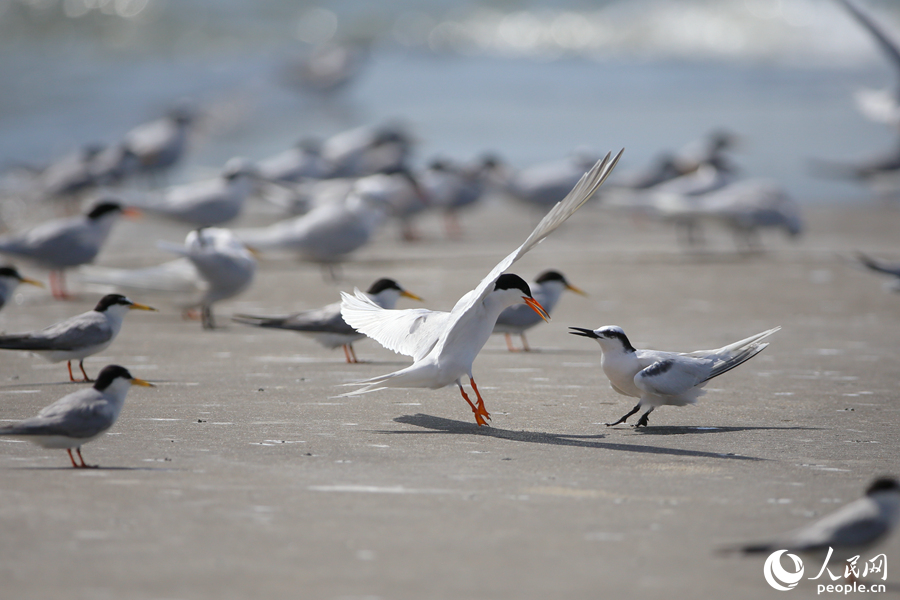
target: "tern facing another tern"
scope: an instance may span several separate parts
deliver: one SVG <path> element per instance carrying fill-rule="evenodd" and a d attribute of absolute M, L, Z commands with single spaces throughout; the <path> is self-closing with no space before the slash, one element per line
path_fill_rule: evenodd
<path fill-rule="evenodd" d="M 23 277 L 14 266 L 5 266 L 0 268 L 0 309 L 2 309 L 20 283 L 30 284 L 39 287 L 44 287 L 44 284 L 39 281 Z"/>
<path fill-rule="evenodd" d="M 542 322 L 541 317 L 525 305 L 518 304 L 505 309 L 499 316 L 492 332 L 504 334 L 509 352 L 517 351 L 512 343 L 511 334 L 520 335 L 523 345 L 523 351 L 531 351 L 525 336 L 525 331 Z M 562 274 L 554 270 L 549 270 L 540 274 L 530 287 L 536 300 L 544 307 L 548 314 L 552 313 L 563 292 L 567 290 L 582 295 L 587 295 L 584 291 L 570 284 Z"/>
<path fill-rule="evenodd" d="M 86 464 L 81 453 L 81 446 L 101 436 L 115 423 L 120 413 L 127 393 L 132 385 L 155 387 L 150 383 L 132 376 L 126 368 L 116 365 L 108 365 L 101 370 L 95 383 L 91 388 L 79 390 L 63 397 L 40 411 L 37 416 L 0 428 L 0 435 L 23 439 L 32 442 L 45 448 L 66 449 L 74 468 L 86 468 L 92 466 Z M 74 447 L 81 463 L 76 463 L 72 452 Z"/>
<path fill-rule="evenodd" d="M 718 349 L 681 353 L 636 349 L 631 344 L 622 329 L 616 326 L 606 326 L 595 330 L 573 327 L 571 334 L 595 339 L 601 347 L 601 368 L 615 391 L 626 396 L 639 397 L 640 401 L 632 410 L 615 422 L 605 424 L 610 427 L 625 422 L 627 418 L 639 411 L 643 405 L 648 408 L 638 421 L 636 427 L 647 426 L 649 414 L 656 408 L 665 405 L 682 406 L 695 403 L 699 397 L 705 393 L 702 389 L 708 381 L 742 364 L 766 348 L 769 344 L 760 341 L 781 329 L 776 327 Z"/>
<path fill-rule="evenodd" d="M 348 324 L 392 350 L 412 357 L 414 361 L 409 367 L 381 376 L 349 384 L 363 387 L 344 395 L 353 395 L 390 387 L 408 387 L 438 389 L 455 383 L 472 410 L 479 425 L 485 425 L 490 417 L 473 378 L 472 367 L 474 360 L 490 336 L 498 316 L 507 307 L 524 302 L 547 318 L 546 312 L 533 297 L 527 283 L 519 276 L 503 272 L 557 228 L 594 194 L 615 166 L 620 156 L 621 152 L 613 158 L 608 155 L 585 174 L 568 195 L 545 216 L 523 244 L 498 263 L 476 288 L 463 296 L 450 312 L 423 309 L 401 310 L 384 310 L 357 289 L 353 296 L 342 292 L 341 312 Z M 462 376 L 467 376 L 477 399 L 477 404 L 470 400 L 462 385 Z"/>
<path fill-rule="evenodd" d="M 309 310 L 285 316 L 273 317 L 246 315 L 234 315 L 233 320 L 240 323 L 266 328 L 272 328 L 296 331 L 311 336 L 324 346 L 331 349 L 341 346 L 344 350 L 346 361 L 350 363 L 359 363 L 351 343 L 366 337 L 345 322 L 341 315 L 341 303 L 337 302 L 318 309 Z M 386 309 L 393 309 L 400 297 L 405 297 L 422 302 L 420 297 L 405 290 L 395 280 L 383 278 L 373 283 L 366 293 L 375 304 Z"/>
<path fill-rule="evenodd" d="M 70 381 L 76 381 L 72 373 L 71 360 L 78 360 L 85 382 L 92 381 L 85 372 L 83 364 L 84 358 L 100 352 L 109 346 L 120 331 L 125 314 L 132 309 L 156 311 L 155 308 L 133 302 L 126 297 L 118 294 L 109 294 L 101 299 L 93 310 L 69 318 L 39 331 L 20 334 L 0 335 L 0 349 L 30 351 L 50 362 L 67 361 Z"/>
<path fill-rule="evenodd" d="M 847 504 L 835 511 L 771 542 L 747 545 L 725 549 L 726 552 L 737 550 L 746 553 L 770 553 L 780 549 L 785 551 L 811 554 L 824 559 L 833 557 L 842 562 L 877 545 L 888 537 L 900 520 L 900 484 L 895 478 L 883 477 L 873 481 L 868 488 L 865 496 Z"/>
<path fill-rule="evenodd" d="M 64 269 L 92 262 L 97 255 L 108 236 L 113 225 L 120 214 L 135 214 L 133 210 L 123 208 L 118 202 L 104 201 L 96 205 L 85 215 L 70 218 L 47 221 L 22 234 L 0 237 L 0 253 L 18 256 L 50 269 L 50 286 L 54 297 L 62 298 L 68 297 L 65 287 L 63 272 Z"/>

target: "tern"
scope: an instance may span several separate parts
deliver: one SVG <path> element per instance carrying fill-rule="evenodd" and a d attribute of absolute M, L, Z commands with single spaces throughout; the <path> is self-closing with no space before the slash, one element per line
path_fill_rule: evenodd
<path fill-rule="evenodd" d="M 140 170 L 148 173 L 157 172 L 170 168 L 181 160 L 187 146 L 189 130 L 194 119 L 194 111 L 186 106 L 176 106 L 164 117 L 140 125 L 127 132 L 122 143 L 123 148 L 136 158 Z"/>
<path fill-rule="evenodd" d="M 118 418 L 128 391 L 132 385 L 155 387 L 148 382 L 134 377 L 123 367 L 116 365 L 108 365 L 101 370 L 95 383 L 91 388 L 78 390 L 63 397 L 40 411 L 37 416 L 13 424 L 0 427 L 0 435 L 27 440 L 45 448 L 56 449 L 66 449 L 74 468 L 86 468 L 92 466 L 86 464 L 81 453 L 81 446 L 97 438 L 111 428 Z M 74 447 L 81 464 L 77 463 L 72 453 Z"/>
<path fill-rule="evenodd" d="M 72 373 L 71 360 L 78 360 L 85 382 L 92 381 L 84 370 L 83 362 L 84 358 L 100 352 L 108 347 L 120 331 L 125 314 L 132 309 L 156 311 L 156 309 L 145 305 L 136 303 L 119 294 L 110 294 L 103 297 L 93 310 L 75 316 L 38 331 L 27 333 L 0 335 L 0 349 L 30 351 L 51 362 L 67 361 L 70 381 L 76 381 Z"/>
<path fill-rule="evenodd" d="M 202 228 L 189 232 L 183 245 L 160 241 L 156 247 L 182 257 L 156 266 L 137 269 L 119 269 L 99 267 L 82 268 L 79 274 L 81 281 L 113 288 L 122 293 L 159 294 L 175 297 L 178 305 L 185 309 L 200 308 L 200 319 L 204 329 L 215 329 L 212 307 L 215 303 L 234 297 L 248 288 L 254 279 L 257 263 L 255 258 L 230 230 L 219 228 Z"/>
<path fill-rule="evenodd" d="M 597 159 L 591 152 L 579 151 L 568 157 L 531 166 L 507 176 L 503 186 L 512 197 L 526 204 L 541 208 L 552 207 L 563 199 L 584 173 Z"/>
<path fill-rule="evenodd" d="M 885 286 L 890 290 L 896 292 L 900 292 L 900 264 L 887 262 L 870 256 L 860 252 L 856 254 L 856 258 L 859 264 L 874 272 L 894 277 Z"/>
<path fill-rule="evenodd" d="M 498 158 L 487 154 L 478 163 L 471 165 L 457 164 L 445 159 L 434 159 L 418 178 L 431 204 L 443 212 L 445 229 L 448 238 L 457 239 L 461 237 L 461 230 L 457 214 L 462 210 L 476 206 L 483 199 L 492 174 L 499 166 Z"/>
<path fill-rule="evenodd" d="M 249 162 L 239 158 L 235 158 L 228 161 L 220 175 L 212 179 L 199 181 L 171 187 L 164 191 L 161 199 L 155 201 L 150 199 L 133 204 L 145 211 L 198 227 L 206 227 L 219 225 L 237 218 L 241 212 L 246 199 L 253 190 L 256 174 L 255 167 Z"/>
<path fill-rule="evenodd" d="M 624 422 L 643 407 L 648 407 L 635 426 L 647 426 L 649 414 L 656 408 L 665 405 L 682 406 L 695 403 L 699 397 L 705 393 L 702 389 L 710 380 L 742 364 L 766 348 L 769 344 L 760 341 L 781 329 L 776 327 L 719 349 L 680 353 L 637 349 L 633 347 L 622 329 L 616 326 L 606 326 L 595 330 L 573 327 L 569 333 L 595 339 L 601 347 L 601 367 L 615 392 L 641 399 L 632 410 L 615 422 L 605 424 L 611 427 Z"/>
<path fill-rule="evenodd" d="M 511 336 L 515 334 L 520 336 L 523 344 L 523 351 L 531 351 L 525 336 L 525 331 L 542 322 L 541 316 L 530 309 L 526 305 L 519 304 L 506 308 L 499 316 L 492 332 L 504 334 L 509 352 L 517 351 L 512 342 Z M 581 295 L 587 295 L 584 291 L 570 284 L 560 272 L 553 270 L 548 270 L 538 276 L 530 287 L 534 297 L 544 308 L 548 314 L 552 313 L 563 292 L 568 290 Z"/>
<path fill-rule="evenodd" d="M 408 367 L 392 373 L 350 384 L 363 386 L 345 395 L 353 395 L 390 387 L 408 387 L 438 389 L 455 383 L 472 410 L 478 425 L 486 425 L 490 416 L 473 378 L 472 367 L 474 360 L 490 336 L 498 316 L 507 307 L 524 302 L 547 319 L 546 311 L 533 297 L 529 286 L 520 276 L 503 272 L 557 228 L 590 198 L 607 177 L 621 156 L 621 151 L 613 159 L 608 155 L 585 174 L 565 198 L 550 211 L 521 245 L 497 264 L 475 289 L 464 295 L 450 312 L 423 309 L 401 310 L 384 310 L 356 289 L 355 296 L 342 292 L 341 313 L 348 324 L 392 350 L 412 357 L 414 362 Z M 470 400 L 463 387 L 462 379 L 466 375 L 477 398 L 477 404 Z"/>
<path fill-rule="evenodd" d="M 299 182 L 309 178 L 321 178 L 327 173 L 325 164 L 320 152 L 321 142 L 311 139 L 302 139 L 288 150 L 256 162 L 257 171 L 262 179 L 270 181 L 287 182 Z"/>
<path fill-rule="evenodd" d="M 295 331 L 311 336 L 322 345 L 330 349 L 342 346 L 344 351 L 347 363 L 359 363 L 351 343 L 365 337 L 345 322 L 341 315 L 341 303 L 337 302 L 324 307 L 283 316 L 272 317 L 249 315 L 234 315 L 233 320 L 240 323 L 266 328 L 282 329 Z M 395 280 L 383 278 L 373 283 L 365 293 L 375 304 L 386 309 L 393 309 L 401 296 L 422 302 L 420 297 L 402 288 Z"/>
<path fill-rule="evenodd" d="M 24 233 L 0 237 L 0 253 L 22 257 L 50 269 L 50 286 L 54 297 L 67 298 L 63 273 L 64 269 L 92 262 L 107 239 L 113 225 L 121 213 L 136 214 L 132 209 L 125 209 L 118 202 L 107 200 L 97 204 L 85 215 L 45 222 Z"/>
<path fill-rule="evenodd" d="M 321 156 L 329 166 L 328 177 L 358 177 L 372 174 L 390 168 L 404 166 L 412 149 L 414 140 L 400 125 L 388 124 L 379 127 L 365 126 L 339 133 L 325 140 L 321 147 Z"/>
<path fill-rule="evenodd" d="M 844 561 L 874 547 L 885 540 L 896 527 L 900 518 L 900 481 L 891 477 L 881 477 L 874 480 L 868 487 L 864 496 L 849 503 L 829 514 L 770 542 L 746 545 L 725 549 L 726 552 L 735 550 L 750 554 L 769 553 L 779 550 L 802 553 Z"/>
<path fill-rule="evenodd" d="M 42 282 L 32 279 L 23 277 L 15 267 L 11 266 L 0 267 L 0 309 L 2 309 L 20 283 L 33 285 L 39 287 L 44 287 Z"/>

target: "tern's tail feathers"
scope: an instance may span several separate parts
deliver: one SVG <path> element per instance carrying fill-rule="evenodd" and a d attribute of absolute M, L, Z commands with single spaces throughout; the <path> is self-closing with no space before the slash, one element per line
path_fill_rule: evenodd
<path fill-rule="evenodd" d="M 429 372 L 420 365 L 413 364 L 406 368 L 387 374 L 364 380 L 343 384 L 347 386 L 362 386 L 357 389 L 340 395 L 341 397 L 358 395 L 387 388 L 434 388 L 434 379 Z"/>
<path fill-rule="evenodd" d="M 245 314 L 236 314 L 232 316 L 232 320 L 238 323 L 260 327 L 270 327 L 279 328 L 284 322 L 284 317 L 270 317 Z"/>
<path fill-rule="evenodd" d="M 703 381 L 707 381 L 728 371 L 751 359 L 767 347 L 770 343 L 760 341 L 781 329 L 779 326 L 734 343 L 708 354 L 716 357 L 718 360 L 708 377 Z M 691 353 L 695 355 L 700 353 Z"/>
<path fill-rule="evenodd" d="M 36 338 L 30 334 L 12 334 L 0 336 L 0 349 L 19 350 L 48 350 L 48 340 L 41 338 Z"/>

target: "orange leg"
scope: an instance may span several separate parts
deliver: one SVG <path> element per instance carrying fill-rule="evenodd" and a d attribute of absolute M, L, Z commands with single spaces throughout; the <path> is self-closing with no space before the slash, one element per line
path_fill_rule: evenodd
<path fill-rule="evenodd" d="M 352 348 L 352 345 L 348 344 L 344 344 L 342 347 L 344 351 L 347 364 L 348 363 L 357 363 L 358 361 L 356 358 L 355 353 Z"/>
<path fill-rule="evenodd" d="M 483 399 L 480 394 L 473 378 L 470 377 L 470 383 L 477 396 L 477 413 L 489 420 L 491 419 L 490 414 L 486 410 Z"/>
<path fill-rule="evenodd" d="M 83 382 L 92 382 L 95 381 L 91 379 L 87 374 L 84 368 L 83 364 L 83 360 L 79 360 L 79 366 L 84 377 Z"/>
<path fill-rule="evenodd" d="M 508 350 L 511 352 L 516 352 L 518 351 L 513 344 L 511 335 L 509 333 L 505 333 L 505 338 Z"/>
<path fill-rule="evenodd" d="M 523 331 L 520 335 L 523 345 L 523 351 L 527 352 L 531 352 L 531 349 L 528 343 L 525 335 Z"/>
<path fill-rule="evenodd" d="M 73 297 L 66 291 L 64 271 L 50 271 L 49 278 L 51 292 L 54 298 L 59 299 L 70 299 Z"/>
<path fill-rule="evenodd" d="M 80 447 L 79 447 L 75 449 L 81 462 L 82 463 L 78 466 L 81 468 L 96 468 L 96 465 L 90 465 L 86 464 L 81 453 Z"/>
<path fill-rule="evenodd" d="M 72 453 L 71 449 L 67 449 L 67 452 L 72 463 L 73 468 L 78 468 L 79 466 L 76 462 L 72 454 Z"/>
<path fill-rule="evenodd" d="M 72 371 L 71 365 L 71 361 L 67 361 L 68 370 L 70 377 L 70 381 L 73 382 L 77 382 L 74 377 Z"/>
<path fill-rule="evenodd" d="M 355 353 L 355 351 L 352 345 L 353 344 L 347 344 L 350 354 L 352 357 L 352 362 L 355 363 L 359 363 L 359 361 Z"/>
<path fill-rule="evenodd" d="M 482 416 L 479 411 L 477 407 L 470 399 L 464 390 L 461 384 L 457 383 L 463 399 L 470 405 L 475 416 L 476 423 L 480 426 L 487 425 L 487 423 Z"/>

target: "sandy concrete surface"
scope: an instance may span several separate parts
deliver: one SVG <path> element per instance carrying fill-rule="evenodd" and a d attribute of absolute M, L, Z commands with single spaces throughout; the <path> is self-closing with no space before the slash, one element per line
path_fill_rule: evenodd
<path fill-rule="evenodd" d="M 223 329 L 206 333 L 158 297 L 132 298 L 160 306 L 161 313 L 132 313 L 113 346 L 86 362 L 89 373 L 115 362 L 159 386 L 131 390 L 121 417 L 109 434 L 84 447 L 85 458 L 103 469 L 72 470 L 65 452 L 0 440 L 0 597 L 14 599 L 92 599 L 298 598 L 349 599 L 751 598 L 782 597 L 762 579 L 763 557 L 721 557 L 717 547 L 773 537 L 858 497 L 873 475 L 900 473 L 897 445 L 900 428 L 900 297 L 883 291 L 879 277 L 852 267 L 841 257 L 857 249 L 899 259 L 900 208 L 878 206 L 808 210 L 809 234 L 797 243 L 767 235 L 768 253 L 739 257 L 727 238 L 712 234 L 713 252 L 685 254 L 675 246 L 673 231 L 590 205 L 511 269 L 529 279 L 545 268 L 557 268 L 591 296 L 564 295 L 551 321 L 528 336 L 535 353 L 507 353 L 502 336 L 494 336 L 475 362 L 475 375 L 494 421 L 479 429 L 456 390 L 386 390 L 360 397 L 338 398 L 343 383 L 396 370 L 409 362 L 366 339 L 356 344 L 359 366 L 299 335 L 228 324 L 227 315 L 239 312 L 276 313 L 328 304 L 343 290 L 389 275 L 427 300 L 427 307 L 447 310 L 528 234 L 535 219 L 494 205 L 464 218 L 465 241 L 444 241 L 437 218 L 425 219 L 420 244 L 403 245 L 392 228 L 344 269 L 342 282 L 325 283 L 317 268 L 287 260 L 266 260 L 251 291 L 216 308 Z M 712 382 L 697 406 L 657 409 L 646 429 L 603 426 L 631 409 L 633 401 L 612 391 L 599 369 L 599 349 L 593 341 L 566 334 L 566 326 L 595 327 L 620 324 L 636 346 L 685 351 L 720 346 L 777 325 L 784 326 L 761 356 Z M 0 353 L 0 420 L 20 420 L 73 389 L 64 368 L 23 353 Z M 24 299 L 0 312 L 0 329 L 12 332 L 38 328 L 91 307 L 99 296 L 86 292 L 75 302 L 52 302 L 43 291 L 22 290 Z M 119 227 L 99 263 L 125 266 L 148 260 L 133 244 L 139 230 L 151 247 L 158 226 L 127 223 Z M 899 593 L 900 539 L 886 544 L 889 595 Z M 816 597 L 815 581 L 802 581 L 789 597 Z"/>

